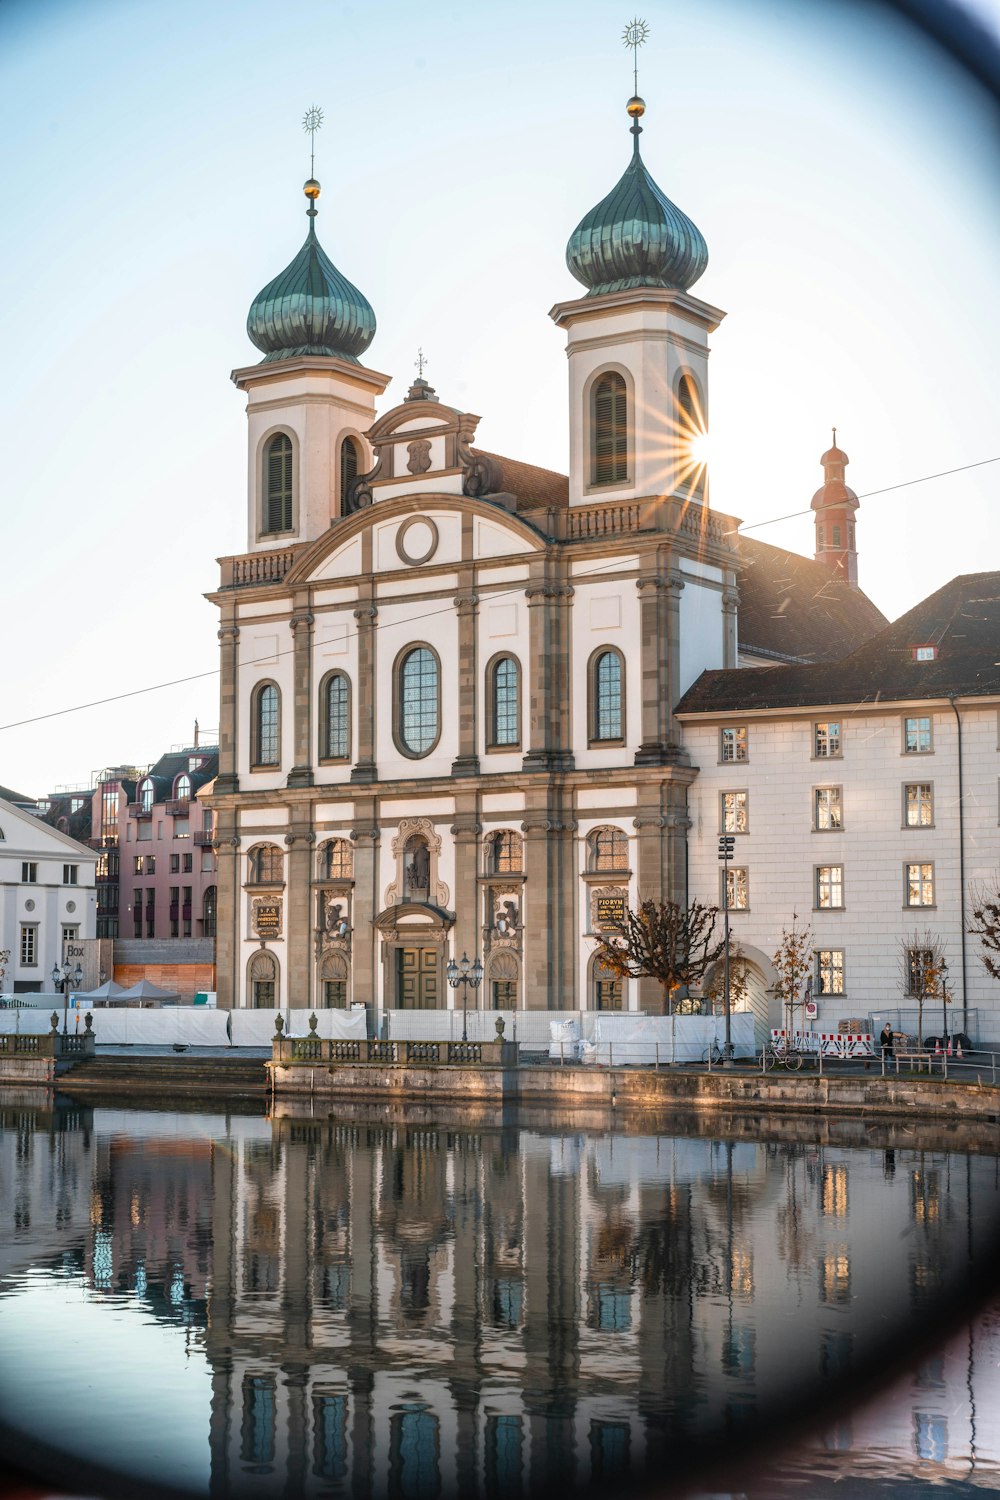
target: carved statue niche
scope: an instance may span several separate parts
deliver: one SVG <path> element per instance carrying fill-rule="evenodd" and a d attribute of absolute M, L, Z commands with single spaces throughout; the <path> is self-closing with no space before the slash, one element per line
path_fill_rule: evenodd
<path fill-rule="evenodd" d="M 320 893 L 318 917 L 319 921 L 316 936 L 319 952 L 339 951 L 349 953 L 351 946 L 351 902 L 350 893 L 346 891 L 328 890 Z"/>
<path fill-rule="evenodd" d="M 397 835 L 392 839 L 391 850 L 395 863 L 395 878 L 386 889 L 384 903 L 387 907 L 404 901 L 435 905 L 441 908 L 447 908 L 450 894 L 448 886 L 438 878 L 442 841 L 429 818 L 409 818 L 401 821 Z"/>
<path fill-rule="evenodd" d="M 514 886 L 497 885 L 489 887 L 487 894 L 487 925 L 484 932 L 485 943 L 489 949 L 508 949 L 516 951 L 520 950 L 522 929 L 520 906 L 521 894 L 519 888 Z"/>

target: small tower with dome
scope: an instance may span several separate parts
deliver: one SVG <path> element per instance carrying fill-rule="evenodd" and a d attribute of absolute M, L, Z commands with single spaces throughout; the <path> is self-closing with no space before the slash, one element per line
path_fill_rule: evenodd
<path fill-rule="evenodd" d="M 626 104 L 633 140 L 632 157 L 617 185 L 576 225 L 566 248 L 567 267 L 586 290 L 582 298 L 557 304 L 549 313 L 558 326 L 566 329 L 570 393 L 570 505 L 673 495 L 702 502 L 708 499 L 702 449 L 708 423 L 708 337 L 725 317 L 723 312 L 691 295 L 690 290 L 709 264 L 707 245 L 697 225 L 658 187 L 642 159 L 639 142 L 646 105 L 636 91 Z M 643 22 L 626 27 L 625 44 L 637 48 L 646 37 Z"/>
<path fill-rule="evenodd" d="M 233 371 L 232 379 L 248 398 L 248 549 L 269 550 L 316 539 L 347 509 L 349 486 L 355 477 L 370 467 L 371 451 L 364 435 L 374 419 L 376 402 L 390 379 L 360 363 L 376 332 L 375 314 L 367 299 L 330 260 L 315 233 L 320 184 L 311 173 L 303 188 L 308 204 L 308 230 L 305 242 L 290 264 L 254 297 L 247 319 L 247 335 L 264 357 L 256 364 Z M 313 137 L 323 115 L 315 108 L 307 112 L 303 126 Z"/>
<path fill-rule="evenodd" d="M 845 472 L 849 460 L 847 455 L 836 443 L 836 428 L 832 428 L 832 446 L 820 457 L 825 481 L 812 498 L 811 507 L 815 515 L 815 559 L 829 568 L 832 574 L 854 588 L 858 588 L 858 556 L 856 547 L 855 516 L 859 506 L 858 496 L 846 485 Z"/>

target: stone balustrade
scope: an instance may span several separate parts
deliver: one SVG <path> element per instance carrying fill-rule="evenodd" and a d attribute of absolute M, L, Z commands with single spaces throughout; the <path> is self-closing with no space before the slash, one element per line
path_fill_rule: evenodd
<path fill-rule="evenodd" d="M 519 1044 L 504 1040 L 502 1019 L 497 1020 L 497 1038 L 491 1041 L 417 1040 L 386 1040 L 366 1038 L 321 1038 L 316 1033 L 318 1018 L 313 1014 L 310 1018 L 310 1035 L 303 1037 L 285 1036 L 283 1016 L 277 1016 L 275 1034 L 272 1041 L 272 1063 L 283 1065 L 362 1065 L 384 1067 L 451 1067 L 496 1068 L 517 1066 Z"/>

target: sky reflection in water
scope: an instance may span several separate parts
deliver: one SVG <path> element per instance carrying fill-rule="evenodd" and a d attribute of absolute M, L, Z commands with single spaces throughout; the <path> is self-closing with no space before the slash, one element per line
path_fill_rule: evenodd
<path fill-rule="evenodd" d="M 690 1123 L 570 1129 L 536 1117 L 473 1126 L 366 1118 L 342 1121 L 38 1107 L 22 1097 L 0 1107 L 0 1195 L 0 1385 L 4 1419 L 24 1434 L 135 1479 L 216 1495 L 365 1494 L 407 1497 L 523 1494 L 596 1482 L 612 1493 L 630 1478 L 660 1485 L 686 1462 L 735 1451 L 797 1406 L 815 1419 L 815 1433 L 786 1458 L 785 1474 L 815 1487 L 850 1474 L 922 1485 L 926 1480 L 1000 1479 L 1000 1319 L 984 1317 L 949 1344 L 923 1354 L 891 1397 L 823 1419 L 824 1402 L 850 1388 L 941 1301 L 989 1267 L 1000 1210 L 998 1159 L 939 1127 L 731 1120 L 711 1139 Z"/>

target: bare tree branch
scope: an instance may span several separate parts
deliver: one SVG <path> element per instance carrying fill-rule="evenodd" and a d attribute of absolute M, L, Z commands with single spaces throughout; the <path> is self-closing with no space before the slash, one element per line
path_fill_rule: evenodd
<path fill-rule="evenodd" d="M 672 1013 L 672 991 L 681 986 L 699 983 L 709 966 L 717 961 L 724 949 L 724 939 L 716 936 L 718 908 L 695 902 L 688 907 L 640 899 L 637 911 L 626 907 L 623 919 L 606 932 L 598 935 L 597 960 L 611 973 L 620 978 L 651 977 L 660 983 L 663 996 L 663 1014 Z"/>

